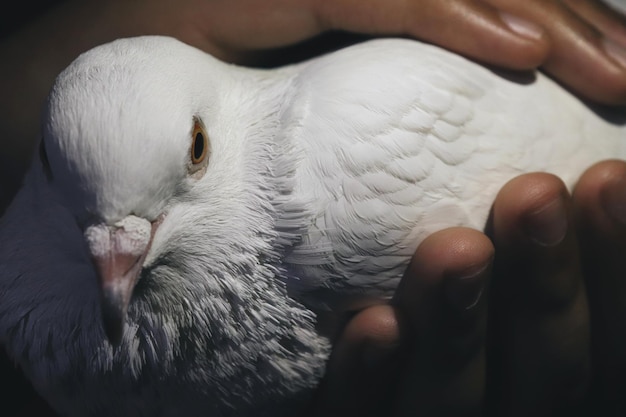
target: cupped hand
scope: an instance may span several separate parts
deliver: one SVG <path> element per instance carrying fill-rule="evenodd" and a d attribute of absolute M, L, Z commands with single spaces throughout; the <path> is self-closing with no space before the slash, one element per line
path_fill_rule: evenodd
<path fill-rule="evenodd" d="M 571 196 L 559 178 L 539 172 L 518 177 L 504 186 L 494 204 L 487 230 L 488 235 L 459 227 L 432 234 L 420 245 L 392 304 L 366 309 L 349 322 L 335 349 L 326 378 L 318 396 L 314 416 L 484 416 L 625 415 L 626 405 L 623 394 L 626 389 L 625 283 L 626 266 L 626 161 L 606 161 L 591 167 L 582 177 Z"/>

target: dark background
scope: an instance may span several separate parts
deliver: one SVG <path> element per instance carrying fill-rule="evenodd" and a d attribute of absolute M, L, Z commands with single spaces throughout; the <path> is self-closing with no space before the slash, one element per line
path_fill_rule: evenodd
<path fill-rule="evenodd" d="M 18 30 L 26 24 L 45 12 L 55 5 L 64 2 L 61 0 L 21 0 L 23 1 L 4 2 L 2 11 L 0 14 L 0 38 L 1 40 Z"/>
<path fill-rule="evenodd" d="M 0 347 L 0 416 L 6 417 L 47 416 L 53 415 L 42 400 L 38 397 L 31 386 L 16 368 L 12 362 L 6 355 L 4 349 Z M 62 3 L 62 0 L 24 0 L 16 2 L 5 2 L 0 17 L 0 42 L 12 35 L 57 4 Z M 2 61 L 0 56 L 0 66 Z"/>

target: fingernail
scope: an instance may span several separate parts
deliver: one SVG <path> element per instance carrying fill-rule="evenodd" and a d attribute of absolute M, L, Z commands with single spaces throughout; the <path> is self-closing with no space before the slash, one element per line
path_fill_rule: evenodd
<path fill-rule="evenodd" d="M 602 45 L 607 55 L 611 58 L 617 63 L 624 68 L 626 68 L 626 49 L 625 47 L 612 40 L 605 37 L 602 41 Z"/>
<path fill-rule="evenodd" d="M 602 190 L 600 196 L 601 203 L 607 215 L 616 221 L 621 224 L 626 225 L 626 178 L 624 178 L 611 184 Z"/>
<path fill-rule="evenodd" d="M 468 273 L 461 276 L 450 278 L 446 283 L 446 291 L 448 300 L 453 306 L 461 311 L 469 310 L 478 305 L 484 289 L 484 280 L 483 275 L 490 263 L 487 263 L 471 269 Z"/>
<path fill-rule="evenodd" d="M 502 21 L 515 33 L 521 36 L 532 39 L 540 39 L 544 33 L 544 31 L 542 27 L 535 23 L 519 17 L 515 15 L 510 14 L 506 12 L 500 11 L 499 13 Z"/>
<path fill-rule="evenodd" d="M 549 247 L 559 244 L 565 237 L 567 230 L 567 212 L 562 198 L 558 197 L 551 202 L 526 216 L 523 223 L 523 228 L 525 232 L 532 241 L 542 246 Z"/>

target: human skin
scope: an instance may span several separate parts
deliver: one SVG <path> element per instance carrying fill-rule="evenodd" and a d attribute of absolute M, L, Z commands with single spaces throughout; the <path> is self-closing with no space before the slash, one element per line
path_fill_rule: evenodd
<path fill-rule="evenodd" d="M 618 324 L 623 323 L 621 278 L 624 272 L 619 249 L 624 246 L 623 227 L 604 211 L 605 195 L 621 195 L 615 183 L 626 176 L 623 163 L 606 162 L 585 175 L 571 198 L 558 179 L 541 173 L 523 176 L 504 187 L 495 203 L 488 235 L 470 229 L 451 229 L 434 234 L 420 246 L 393 303 L 368 309 L 356 315 L 339 335 L 329 371 L 312 410 L 319 415 L 449 415 L 475 415 L 484 410 L 495 415 L 548 414 L 555 409 L 579 410 L 578 393 L 587 402 L 618 407 L 624 384 L 619 378 L 624 351 Z M 0 136 L 3 142 L 0 157 L 0 213 L 16 190 L 38 136 L 38 111 L 56 75 L 82 51 L 119 37 L 147 34 L 171 35 L 228 61 L 251 65 L 267 60 L 277 48 L 293 45 L 333 29 L 375 35 L 404 35 L 429 41 L 490 65 L 516 70 L 542 69 L 585 99 L 610 106 L 626 103 L 626 26 L 623 19 L 592 0 L 447 0 L 183 0 L 67 1 L 0 43 L 0 92 Z M 567 234 L 557 245 L 536 247 L 521 231 L 531 213 L 547 215 L 542 209 L 558 198 L 567 209 L 542 222 L 547 226 L 567 217 Z M 517 292 L 520 281 L 542 283 Z M 476 270 L 481 271 L 469 281 L 459 279 Z M 367 345 L 366 366 L 360 359 Z M 521 270 L 518 265 L 533 265 L 532 269 Z M 558 392 L 545 387 L 565 386 Z M 589 334 L 592 323 L 599 333 Z M 470 301 L 470 309 L 458 305 Z"/>
<path fill-rule="evenodd" d="M 503 187 L 494 203 L 486 234 L 470 229 L 447 229 L 429 236 L 417 250 L 392 305 L 377 306 L 361 312 L 349 322 L 336 346 L 314 415 L 343 416 L 530 416 L 618 416 L 626 413 L 626 333 L 623 326 L 626 321 L 626 258 L 626 162 L 607 160 L 587 169 L 571 195 L 560 179 L 549 174 L 534 173 L 515 178 Z"/>

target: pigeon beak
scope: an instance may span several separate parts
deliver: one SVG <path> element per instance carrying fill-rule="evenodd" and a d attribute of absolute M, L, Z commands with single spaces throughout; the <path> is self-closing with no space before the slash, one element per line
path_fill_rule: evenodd
<path fill-rule="evenodd" d="M 88 227 L 84 232 L 98 276 L 101 294 L 101 310 L 105 334 L 112 345 L 119 345 L 122 339 L 127 312 L 134 288 L 140 276 L 143 264 L 150 248 L 154 234 L 162 221 L 162 216 L 153 222 L 132 215 L 126 217 L 113 225 L 99 224 Z"/>

